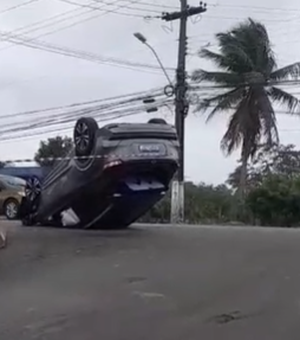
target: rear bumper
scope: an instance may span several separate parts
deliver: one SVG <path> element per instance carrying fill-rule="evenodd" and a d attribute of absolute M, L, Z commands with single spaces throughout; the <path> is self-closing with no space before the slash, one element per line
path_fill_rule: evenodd
<path fill-rule="evenodd" d="M 133 160 L 128 160 L 124 161 L 120 160 L 109 161 L 104 165 L 103 176 L 110 176 L 116 179 L 120 179 L 137 176 L 138 177 L 153 177 L 166 184 L 170 182 L 178 168 L 178 162 L 173 159 L 137 159 Z"/>

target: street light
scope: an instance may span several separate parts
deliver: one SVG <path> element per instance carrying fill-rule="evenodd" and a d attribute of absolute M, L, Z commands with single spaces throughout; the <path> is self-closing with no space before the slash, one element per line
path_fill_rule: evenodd
<path fill-rule="evenodd" d="M 166 70 L 163 65 L 158 55 L 155 50 L 147 41 L 146 37 L 140 33 L 138 32 L 137 32 L 133 34 L 136 39 L 137 39 L 144 44 L 151 50 L 158 62 L 168 81 L 170 86 L 173 88 L 173 85 L 171 80 L 166 71 Z"/>

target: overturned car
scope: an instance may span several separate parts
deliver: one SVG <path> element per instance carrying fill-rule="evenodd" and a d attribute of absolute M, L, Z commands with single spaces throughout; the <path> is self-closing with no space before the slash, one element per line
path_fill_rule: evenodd
<path fill-rule="evenodd" d="M 125 228 L 135 221 L 145 213 L 164 196 L 178 167 L 178 157 L 179 145 L 175 128 L 167 123 L 162 119 L 153 119 L 146 123 L 123 123 L 109 124 L 101 128 L 93 118 L 85 117 L 78 120 L 74 128 L 74 147 L 67 157 L 59 161 L 41 182 L 37 179 L 28 184 L 25 191 L 26 195 L 22 203 L 20 214 L 23 225 L 41 225 L 68 226 L 84 228 Z"/>

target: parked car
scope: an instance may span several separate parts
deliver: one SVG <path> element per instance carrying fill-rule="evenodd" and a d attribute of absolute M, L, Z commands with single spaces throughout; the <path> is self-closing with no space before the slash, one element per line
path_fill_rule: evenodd
<path fill-rule="evenodd" d="M 0 213 L 5 215 L 7 219 L 12 220 L 19 218 L 20 207 L 22 199 L 25 195 L 25 191 L 26 181 L 21 179 L 9 176 L 0 175 Z"/>
<path fill-rule="evenodd" d="M 34 187 L 34 186 L 37 182 L 40 183 L 44 179 L 51 169 L 50 167 L 30 166 L 12 166 L 6 165 L 6 166 L 0 169 L 0 175 L 4 175 L 21 178 L 22 179 L 28 182 L 28 186 L 30 187 Z"/>
<path fill-rule="evenodd" d="M 178 151 L 179 145 L 175 128 L 161 119 L 151 120 L 147 123 L 135 124 L 122 123 L 118 124 L 109 124 L 101 128 L 93 118 L 84 117 L 78 120 L 74 128 L 74 147 L 67 157 L 54 166 L 50 172 L 41 183 L 36 182 L 33 187 L 26 187 L 26 197 L 22 205 L 21 217 L 24 225 L 45 224 L 49 223 L 59 226 L 71 224 L 77 227 L 88 228 L 125 228 L 139 218 L 164 196 L 178 167 Z"/>

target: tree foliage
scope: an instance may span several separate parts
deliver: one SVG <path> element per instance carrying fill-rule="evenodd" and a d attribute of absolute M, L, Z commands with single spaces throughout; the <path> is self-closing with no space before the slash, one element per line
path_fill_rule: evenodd
<path fill-rule="evenodd" d="M 246 203 L 251 210 L 258 224 L 265 225 L 290 227 L 300 225 L 300 177 L 292 178 L 276 175 L 271 175 L 258 187 L 253 189 L 249 194 L 246 200 Z"/>
<path fill-rule="evenodd" d="M 213 186 L 202 183 L 197 185 L 190 182 L 185 184 L 185 222 L 194 224 L 227 223 L 235 221 L 242 223 L 275 226 L 283 226 L 287 227 L 300 226 L 300 151 L 296 150 L 294 145 L 279 145 L 268 147 L 261 145 L 258 150 L 256 155 L 251 162 L 248 169 L 246 195 L 244 201 L 240 201 L 236 193 L 239 183 L 239 179 L 240 163 L 233 173 L 229 175 L 226 185 Z M 170 212 L 170 195 L 158 204 L 144 217 L 143 221 L 152 222 L 169 222 Z"/>
<path fill-rule="evenodd" d="M 260 144 L 265 144 L 270 146 L 279 142 L 275 113 L 272 103 L 276 102 L 287 107 L 290 113 L 299 112 L 299 101 L 296 97 L 280 88 L 280 82 L 289 79 L 298 79 L 300 74 L 300 62 L 278 69 L 267 31 L 264 25 L 249 18 L 226 32 L 217 34 L 216 38 L 219 46 L 219 52 L 214 52 L 205 48 L 199 52 L 200 57 L 210 60 L 218 67 L 219 71 L 208 71 L 201 69 L 194 71 L 192 78 L 197 82 L 208 81 L 222 88 L 221 92 L 205 99 L 197 106 L 196 111 L 206 111 L 212 107 L 207 122 L 219 112 L 233 110 L 229 117 L 228 127 L 221 141 L 221 147 L 227 154 L 231 154 L 235 149 L 241 147 L 241 165 L 237 174 L 240 176 L 240 185 L 244 191 L 246 185 L 247 165 L 249 158 L 254 157 Z"/>
<path fill-rule="evenodd" d="M 40 142 L 40 146 L 35 155 L 35 161 L 42 166 L 51 166 L 55 163 L 55 159 L 58 158 L 64 157 L 71 151 L 73 144 L 72 138 L 58 136 L 54 138 L 49 138 L 48 140 Z"/>
<path fill-rule="evenodd" d="M 232 221 L 234 218 L 234 207 L 233 202 L 235 199 L 226 185 L 215 186 L 202 183 L 197 185 L 191 182 L 185 182 L 185 217 L 186 223 L 198 224 L 199 223 L 216 223 L 220 222 L 224 223 Z M 141 220 L 143 222 L 153 222 L 164 223 L 170 221 L 171 201 L 170 192 L 169 194 L 150 210 Z"/>
<path fill-rule="evenodd" d="M 246 180 L 246 191 L 248 191 L 252 188 L 262 184 L 263 180 L 270 175 L 278 175 L 290 178 L 298 177 L 300 174 L 300 151 L 296 150 L 294 145 L 291 144 L 287 145 L 276 144 L 268 148 L 264 145 L 260 146 L 257 153 L 250 163 L 249 163 Z M 239 180 L 241 168 L 240 160 L 239 163 L 235 170 L 230 174 L 226 182 L 234 191 L 239 187 Z"/>

